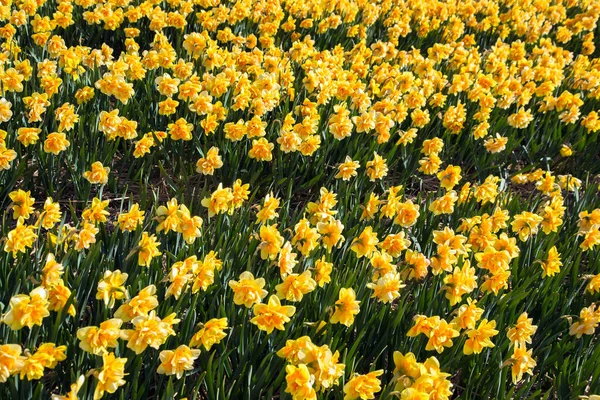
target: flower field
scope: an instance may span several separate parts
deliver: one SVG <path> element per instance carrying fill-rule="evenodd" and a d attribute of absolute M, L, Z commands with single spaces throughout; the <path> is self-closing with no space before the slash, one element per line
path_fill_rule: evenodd
<path fill-rule="evenodd" d="M 285 399 L 600 399 L 600 141 L 600 1 L 304 0 L 0 0 L 0 399 Z"/>

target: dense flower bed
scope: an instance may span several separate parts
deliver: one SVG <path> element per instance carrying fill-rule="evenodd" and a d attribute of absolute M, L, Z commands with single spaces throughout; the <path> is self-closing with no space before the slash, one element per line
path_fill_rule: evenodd
<path fill-rule="evenodd" d="M 0 398 L 101 399 L 322 399 L 575 398 L 600 393 L 600 347 L 598 343 L 600 268 L 599 130 L 600 64 L 598 57 L 600 3 L 595 0 L 524 1 L 282 0 L 5 0 L 0 2 L 0 204 L 2 211 L 0 270 Z"/>

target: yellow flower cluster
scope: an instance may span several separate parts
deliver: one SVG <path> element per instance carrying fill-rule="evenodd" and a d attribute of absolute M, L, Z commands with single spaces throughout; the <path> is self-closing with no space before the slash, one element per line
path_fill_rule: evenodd
<path fill-rule="evenodd" d="M 23 393 L 59 399 L 122 397 L 290 398 L 399 399 L 448 399 L 458 395 L 490 397 L 517 396 L 591 395 L 600 388 L 591 355 L 598 355 L 595 333 L 600 323 L 600 210 L 597 157 L 600 122 L 599 1 L 286 0 L 0 0 L 0 188 L 2 192 L 1 318 L 0 373 L 0 397 Z"/>

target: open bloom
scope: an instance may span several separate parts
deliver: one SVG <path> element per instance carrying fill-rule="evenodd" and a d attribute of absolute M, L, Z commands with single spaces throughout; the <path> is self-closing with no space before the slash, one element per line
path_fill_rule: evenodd
<path fill-rule="evenodd" d="M 276 225 L 261 225 L 259 235 L 261 242 L 258 247 L 260 250 L 261 258 L 264 260 L 269 259 L 273 260 L 277 255 L 281 249 L 283 245 L 284 240 L 278 230 Z"/>
<path fill-rule="evenodd" d="M 135 318 L 131 321 L 135 329 L 121 330 L 121 339 L 128 341 L 127 347 L 131 349 L 137 354 L 140 354 L 149 346 L 157 350 L 167 340 L 169 336 L 176 335 L 172 325 L 177 324 L 180 320 L 176 318 L 176 314 L 173 313 L 162 319 L 156 315 L 155 311 L 151 311 L 147 316 L 140 316 Z"/>
<path fill-rule="evenodd" d="M 360 163 L 358 161 L 354 161 L 348 156 L 346 156 L 345 161 L 338 166 L 338 174 L 334 176 L 337 179 L 341 179 L 345 181 L 349 180 L 352 177 L 357 176 L 357 170 L 360 166 Z"/>
<path fill-rule="evenodd" d="M 48 292 L 44 287 L 36 287 L 29 295 L 21 294 L 15 296 L 11 298 L 9 306 L 9 311 L 3 316 L 2 321 L 6 324 L 13 330 L 17 330 L 21 329 L 25 326 L 31 328 L 35 325 L 41 325 L 44 318 L 50 315 L 49 311 Z"/>
<path fill-rule="evenodd" d="M 488 320 L 484 318 L 476 329 L 470 329 L 467 333 L 468 338 L 465 343 L 463 350 L 464 354 L 469 355 L 474 353 L 479 354 L 486 347 L 494 347 L 494 345 L 491 341 L 490 338 L 500 333 L 495 329 L 496 323 L 494 320 L 488 322 Z"/>
<path fill-rule="evenodd" d="M 103 300 L 106 306 L 110 308 L 114 307 L 116 301 L 128 297 L 128 292 L 124 285 L 129 274 L 123 273 L 119 270 L 114 271 L 105 271 L 103 278 L 98 284 L 96 299 Z"/>
<path fill-rule="evenodd" d="M 57 346 L 53 343 L 42 343 L 34 354 L 25 359 L 24 364 L 19 373 L 21 380 L 25 378 L 28 380 L 38 380 L 43 377 L 45 368 L 54 369 L 58 363 L 58 362 L 66 360 L 66 346 Z"/>
<path fill-rule="evenodd" d="M 228 327 L 227 322 L 227 318 L 214 318 L 201 325 L 201 329 L 191 338 L 190 346 L 195 347 L 204 346 L 207 351 L 209 351 L 213 345 L 218 343 L 228 335 L 224 332 Z"/>
<path fill-rule="evenodd" d="M 293 400 L 316 400 L 317 396 L 313 385 L 315 380 L 314 376 L 310 374 L 309 370 L 305 364 L 299 364 L 298 366 L 290 365 L 286 365 L 286 380 L 287 384 L 285 392 L 292 394 Z"/>
<path fill-rule="evenodd" d="M 265 330 L 269 335 L 274 329 L 285 330 L 284 324 L 290 321 L 290 317 L 294 315 L 296 308 L 293 306 L 283 306 L 277 296 L 271 295 L 267 304 L 256 304 L 253 309 L 255 317 L 251 319 L 251 323 L 257 325 L 260 330 Z"/>
<path fill-rule="evenodd" d="M 51 154 L 58 155 L 62 151 L 66 150 L 70 143 L 67 139 L 64 132 L 54 132 L 49 134 L 44 142 L 44 151 L 48 153 L 53 153 Z"/>
<path fill-rule="evenodd" d="M 127 358 L 118 358 L 112 353 L 107 353 L 102 356 L 103 362 L 103 367 L 94 373 L 94 374 L 98 380 L 94 394 L 94 400 L 97 400 L 102 398 L 105 392 L 111 393 L 115 393 L 118 388 L 127 382 L 123 379 L 125 375 L 124 369 Z"/>
<path fill-rule="evenodd" d="M 367 287 L 373 290 L 372 298 L 378 298 L 382 303 L 387 303 L 391 302 L 400 296 L 399 290 L 407 285 L 402 284 L 399 273 L 390 272 L 378 278 L 376 282 L 367 283 Z"/>
<path fill-rule="evenodd" d="M 108 182 L 108 175 L 110 171 L 110 167 L 104 167 L 102 163 L 97 161 L 92 164 L 91 170 L 84 172 L 83 177 L 93 184 L 98 184 L 103 185 Z"/>
<path fill-rule="evenodd" d="M 277 296 L 281 299 L 285 299 L 289 301 L 301 301 L 304 295 L 313 291 L 317 286 L 316 282 L 312 279 L 310 271 L 306 271 L 301 274 L 290 274 L 284 278 L 284 282 L 276 286 Z"/>
<path fill-rule="evenodd" d="M 355 238 L 351 246 L 351 250 L 355 252 L 357 257 L 360 258 L 364 256 L 370 257 L 372 253 L 376 250 L 376 246 L 379 242 L 377 235 L 377 232 L 374 232 L 372 226 L 367 226 L 357 238 Z"/>
<path fill-rule="evenodd" d="M 581 338 L 584 334 L 589 335 L 593 335 L 596 329 L 600 322 L 600 313 L 596 309 L 596 305 L 592 304 L 591 306 L 582 308 L 579 317 L 574 321 L 572 321 L 572 317 L 568 317 L 570 324 L 569 334 Z"/>
<path fill-rule="evenodd" d="M 213 175 L 215 170 L 221 168 L 223 164 L 219 151 L 218 147 L 213 146 L 207 151 L 206 155 L 198 160 L 196 164 L 196 171 L 204 175 Z"/>
<path fill-rule="evenodd" d="M 22 353 L 22 349 L 20 345 L 16 344 L 5 344 L 0 346 L 0 383 L 6 382 L 8 378 L 12 375 L 16 374 L 23 368 L 24 364 L 25 357 L 21 355 Z"/>
<path fill-rule="evenodd" d="M 11 201 L 13 213 L 13 218 L 18 219 L 21 217 L 26 220 L 29 219 L 30 215 L 34 210 L 33 206 L 35 202 L 35 198 L 31 197 L 31 192 L 29 191 L 26 192 L 20 189 L 9 193 Z"/>
<path fill-rule="evenodd" d="M 120 328 L 123 322 L 121 319 L 113 318 L 101 323 L 99 327 L 91 326 L 80 328 L 77 332 L 77 338 L 80 340 L 79 347 L 84 350 L 93 354 L 100 355 L 106 353 L 108 349 L 117 347 L 117 341 L 120 336 Z"/>
<path fill-rule="evenodd" d="M 124 322 L 129 322 L 135 317 L 148 315 L 149 312 L 156 308 L 159 304 L 156 295 L 156 289 L 155 285 L 149 285 L 141 290 L 135 297 L 131 298 L 128 302 L 121 305 L 115 312 L 114 316 Z"/>
<path fill-rule="evenodd" d="M 356 301 L 356 294 L 352 288 L 340 288 L 339 297 L 335 304 L 335 311 L 330 320 L 331 323 L 340 323 L 349 327 L 349 326 L 353 324 L 355 315 L 359 313 L 360 309 L 359 305 L 361 301 Z"/>
<path fill-rule="evenodd" d="M 6 241 L 4 247 L 4 251 L 12 253 L 14 258 L 20 252 L 26 253 L 27 248 L 31 247 L 38 236 L 34 231 L 34 227 L 26 224 L 21 216 L 17 221 L 16 227 L 10 231 L 6 237 Z"/>
<path fill-rule="evenodd" d="M 264 278 L 254 278 L 253 274 L 247 271 L 240 274 L 239 281 L 231 280 L 228 285 L 234 291 L 234 303 L 237 305 L 243 305 L 248 308 L 252 307 L 254 304 L 261 303 L 262 299 L 268 294 L 268 291 L 264 290 L 265 282 Z"/>
<path fill-rule="evenodd" d="M 521 346 L 520 344 L 515 344 L 514 352 L 511 358 L 508 362 L 511 364 L 511 372 L 513 383 L 515 384 L 522 380 L 524 374 L 533 375 L 533 368 L 537 365 L 536 361 L 532 357 L 532 349 L 527 350 L 525 346 Z"/>
<path fill-rule="evenodd" d="M 143 232 L 140 240 L 138 244 L 139 249 L 138 256 L 138 265 L 143 266 L 149 267 L 150 263 L 153 258 L 161 255 L 162 253 L 158 250 L 158 246 L 160 246 L 160 242 L 158 242 L 155 235 L 150 235 L 146 232 Z"/>
<path fill-rule="evenodd" d="M 388 172 L 388 167 L 385 159 L 382 158 L 378 153 L 374 152 L 374 156 L 373 160 L 367 162 L 366 165 L 367 171 L 367 175 L 371 181 L 377 180 L 387 176 Z"/>
<path fill-rule="evenodd" d="M 364 375 L 357 375 L 347 382 L 343 389 L 345 395 L 344 400 L 362 399 L 363 400 L 375 398 L 375 393 L 378 393 L 381 389 L 381 382 L 377 377 L 383 374 L 384 370 L 377 370 Z"/>
<path fill-rule="evenodd" d="M 191 349 L 185 345 L 181 345 L 173 351 L 169 350 L 161 351 L 159 357 L 161 361 L 157 371 L 159 374 L 174 375 L 179 379 L 183 376 L 185 372 L 193 369 L 194 362 L 199 356 L 201 351 L 197 349 Z"/>
<path fill-rule="evenodd" d="M 426 346 L 426 350 L 431 350 L 435 349 L 438 353 L 442 353 L 446 347 L 452 347 L 453 343 L 452 339 L 459 336 L 459 332 L 453 324 L 446 321 L 441 319 L 435 323 L 432 329 L 428 335 L 429 339 Z"/>
<path fill-rule="evenodd" d="M 258 161 L 272 161 L 272 151 L 274 147 L 274 144 L 269 142 L 264 138 L 261 137 L 257 140 L 252 140 L 252 147 L 248 154 L 249 157 Z"/>
<path fill-rule="evenodd" d="M 532 324 L 533 319 L 528 317 L 527 312 L 523 312 L 518 318 L 517 323 L 513 327 L 508 330 L 507 336 L 512 344 L 520 344 L 523 346 L 533 343 L 531 338 L 536 331 L 538 326 Z"/>

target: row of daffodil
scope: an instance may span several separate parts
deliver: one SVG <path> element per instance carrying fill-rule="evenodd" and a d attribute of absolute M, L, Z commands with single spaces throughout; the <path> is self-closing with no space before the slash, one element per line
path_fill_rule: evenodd
<path fill-rule="evenodd" d="M 407 234 L 423 214 L 452 215 L 456 207 L 472 199 L 481 204 L 496 202 L 499 193 L 499 178 L 491 176 L 479 185 L 465 184 L 458 194 L 452 189 L 460 179 L 460 170 L 455 167 L 437 175 L 446 193 L 432 200 L 424 214 L 420 206 L 402 195 L 402 187 L 389 187 L 384 199 L 372 192 L 365 200 L 361 221 L 388 220 L 401 229 L 388 234 L 380 242 L 378 232 L 369 224 L 352 240 L 350 248 L 358 258 L 367 257 L 372 268 L 372 280 L 366 286 L 372 290 L 372 297 L 383 303 L 392 303 L 399 298 L 407 280 L 421 281 L 430 273 L 443 276 L 444 290 L 450 306 L 459 304 L 477 288 L 495 295 L 509 287 L 510 263 L 521 253 L 517 241 L 526 242 L 539 233 L 550 234 L 561 227 L 565 210 L 561 187 L 550 172 L 537 171 L 517 176 L 514 182 L 534 181 L 537 190 L 547 198 L 537 212 L 526 211 L 513 215 L 498 206 L 491 215 L 486 213 L 463 219 L 459 227 L 432 231 L 432 239 L 437 248 L 430 258 L 412 249 Z M 296 273 L 298 253 L 307 258 L 320 246 L 328 253 L 344 244 L 344 226 L 336 208 L 338 195 L 322 187 L 318 201 L 308 203 L 304 210 L 306 214 L 292 229 L 293 236 L 287 241 L 273 221 L 277 221 L 280 199 L 270 194 L 263 198 L 256 214 L 258 250 L 263 260 L 273 260 L 283 281 L 275 287 L 276 293 L 268 297 L 264 278 L 257 278 L 249 271 L 242 272 L 237 280 L 228 281 L 235 304 L 253 309 L 251 323 L 270 334 L 275 330 L 283 330 L 296 312 L 296 306 L 282 305 L 281 300 L 300 302 L 305 295 L 331 282 L 332 264 L 324 256 L 316 261 L 312 270 Z M 115 270 L 106 272 L 97 286 L 97 297 L 111 310 L 118 301 L 122 303 L 111 318 L 96 326 L 80 327 L 77 332 L 80 347 L 87 352 L 103 356 L 104 369 L 97 373 L 96 397 L 101 397 L 104 391 L 113 392 L 122 384 L 124 361 L 108 351 L 121 339 L 138 355 L 148 347 L 160 348 L 168 337 L 176 334 L 177 312 L 160 318 L 154 310 L 159 304 L 155 285 L 149 285 L 131 298 L 125 285 L 129 274 Z M 40 229 L 55 231 L 48 238 L 57 245 L 85 252 L 96 240 L 98 226 L 109 222 L 109 201 L 96 198 L 81 213 L 80 228 L 63 225 L 56 231 L 62 216 L 60 205 L 51 199 L 46 200 L 41 210 L 35 210 L 35 201 L 29 192 L 18 190 L 10 194 L 12 214 L 18 225 L 7 235 L 4 250 L 16 256 L 32 247 Z M 423 333 L 428 339 L 425 349 L 442 353 L 464 329 L 464 355 L 480 353 L 485 347 L 493 347 L 492 338 L 498 334 L 495 320 L 480 319 L 484 311 L 469 297 L 455 312 L 456 316 L 450 323 L 438 316 L 416 315 L 413 327 L 406 333 L 410 337 Z M 41 272 L 41 285 L 29 293 L 14 296 L 2 321 L 14 330 L 40 325 L 51 311 L 59 312 L 68 305 L 68 313 L 75 315 L 75 305 L 70 303 L 71 291 L 62 280 L 63 266 L 50 254 Z M 344 372 L 344 367 L 326 346 L 320 351 L 305 337 L 288 343 L 281 355 L 298 346 L 309 347 L 300 351 L 301 355 L 284 355 L 291 364 L 286 368 L 288 389 L 296 398 L 314 397 L 319 390 L 330 388 Z M 212 250 L 200 261 L 195 255 L 173 264 L 164 281 L 168 285 L 164 296 L 178 299 L 184 290 L 205 291 L 224 265 Z M 158 372 L 182 376 L 185 370 L 190 370 L 200 351 L 189 349 L 203 346 L 208 350 L 226 336 L 227 318 L 216 318 L 205 322 L 187 345 L 161 352 Z M 20 345 L 5 344 L 6 363 L 3 380 L 14 374 L 30 380 L 42 378 L 45 368 L 52 368 L 65 357 L 65 347 L 46 342 L 32 356 L 21 356 Z M 204 219 L 192 215 L 186 206 L 173 199 L 155 210 L 156 233 L 178 233 L 190 244 L 200 237 Z M 506 364 L 512 366 L 513 381 L 518 382 L 537 365 L 526 347 L 537 328 L 524 312 L 507 335 L 515 349 Z M 403 374 L 398 394 L 431 391 L 420 386 L 419 379 L 434 374 L 433 384 L 441 398 L 449 397 L 451 385 L 435 365 L 435 358 L 420 366 L 414 361 Z M 234 214 L 248 198 L 249 187 L 238 180 L 231 188 L 221 186 L 201 202 L 210 218 L 223 213 Z M 340 288 L 329 322 L 351 327 L 361 308 L 353 288 Z M 600 209 L 579 213 L 578 231 L 583 240 L 580 245 L 581 251 L 589 251 L 600 243 Z M 379 391 L 378 371 L 351 379 L 343 388 L 349 399 Z M 156 236 L 144 231 L 135 250 L 139 266 L 148 267 L 161 253 Z M 569 334 L 578 336 L 593 334 L 600 318 L 593 304 L 582 310 L 580 318 L 571 323 Z M 119 214 L 114 222 L 122 232 L 139 230 L 146 214 L 134 203 L 128 211 Z M 538 260 L 545 278 L 560 273 L 562 262 L 554 245 L 545 259 Z M 600 274 L 588 277 L 587 291 L 594 293 L 600 290 Z M 322 354 L 326 361 L 309 356 L 312 351 Z M 484 274 L 484 282 L 478 283 L 477 271 Z M 120 329 L 123 323 L 131 323 L 133 329 Z M 575 186 L 563 185 L 563 190 L 576 190 Z M 30 225 L 25 222 L 36 215 L 36 222 Z M 469 253 L 478 264 L 472 268 Z M 347 167 L 339 166 L 342 178 Z M 322 365 L 331 362 L 331 368 Z"/>
<path fill-rule="evenodd" d="M 600 118 L 595 110 L 582 115 L 586 99 L 592 104 L 600 96 L 598 63 L 594 62 L 594 26 L 599 16 L 594 3 L 558 5 L 549 16 L 539 16 L 540 31 L 527 35 L 510 13 L 481 21 L 469 17 L 468 26 L 478 32 L 500 32 L 498 41 L 485 50 L 477 47 L 477 34 L 465 34 L 466 22 L 449 15 L 464 13 L 463 7 L 436 2 L 444 12 L 405 3 L 383 2 L 377 12 L 363 3 L 343 2 L 319 17 L 325 25 L 315 30 L 321 35 L 343 22 L 334 10 L 350 7 L 343 23 L 362 20 L 348 29 L 349 38 L 357 38 L 353 47 L 319 50 L 314 39 L 294 31 L 298 26 L 312 31 L 311 7 L 287 3 L 259 3 L 264 14 L 251 11 L 237 1 L 230 7 L 209 2 L 169 2 L 166 12 L 158 2 L 145 2 L 135 6 L 125 2 L 107 6 L 85 1 L 62 1 L 52 17 L 40 15 L 51 5 L 28 2 L 4 6 L 16 8 L 1 32 L 6 40 L 0 78 L 5 98 L 0 99 L 0 121 L 9 124 L 11 135 L 2 133 L 1 167 L 9 170 L 18 153 L 11 146 L 36 146 L 43 134 L 43 152 L 59 154 L 80 140 L 74 133 L 80 118 L 77 109 L 86 112 L 86 120 L 98 118 L 93 132 L 102 133 L 108 142 L 119 138 L 136 142 L 129 148 L 133 157 L 142 157 L 167 138 L 176 141 L 190 141 L 196 136 L 218 133 L 234 143 L 248 137 L 251 142 L 248 158 L 271 162 L 276 141 L 284 154 L 298 151 L 305 156 L 313 155 L 325 140 L 319 131 L 323 125 L 334 139 L 341 140 L 354 134 L 371 133 L 381 146 L 397 135 L 396 143 L 408 145 L 421 133 L 426 138 L 440 116 L 444 130 L 454 135 L 469 130 L 474 139 L 485 139 L 485 148 L 493 153 L 505 150 L 510 138 L 489 130 L 509 108 L 506 124 L 518 131 L 527 128 L 534 120 L 534 114 L 544 117 L 553 111 L 562 124 L 578 123 L 589 133 L 600 130 Z M 90 26 L 105 21 L 104 29 L 117 30 L 127 20 L 122 52 L 115 59 L 112 47 L 67 46 L 66 41 L 56 30 L 69 28 L 79 13 Z M 140 121 L 131 108 L 127 117 L 111 106 L 110 96 L 126 103 L 137 95 L 157 101 L 157 112 L 166 119 Z M 424 51 L 398 49 L 393 38 L 409 36 L 413 22 L 420 37 L 432 30 L 441 30 L 443 40 Z M 219 148 L 203 140 L 205 154 L 198 162 L 198 170 L 208 175 L 220 167 Z M 248 20 L 257 22 L 261 35 L 236 36 L 229 26 L 213 35 L 207 30 Z M 373 40 L 368 46 L 365 29 L 377 21 L 387 26 L 388 40 Z M 437 154 L 427 154 L 421 161 L 425 173 L 436 173 L 441 161 Z M 134 26 L 150 19 L 151 43 L 137 43 L 142 30 Z M 20 46 L 30 45 L 27 27 L 32 26 L 33 51 L 45 59 L 29 58 Z M 170 27 L 184 30 L 184 39 L 176 42 L 164 30 Z M 583 52 L 579 55 L 560 46 L 569 47 L 581 35 Z M 292 45 L 272 46 L 279 35 L 295 37 Z M 471 2 L 472 12 L 486 15 L 493 11 Z M 563 155 L 572 152 L 569 143 L 557 143 Z M 526 40 L 502 41 L 513 34 Z M 267 118 L 278 121 L 277 128 L 267 125 Z M 577 133 L 571 138 L 585 143 L 586 139 Z M 188 26 L 199 26 L 204 30 L 188 32 Z M 209 9 L 192 14 L 196 7 Z M 53 116 L 46 116 L 47 109 L 53 109 Z M 450 25 L 441 29 L 442 19 Z M 371 163 L 380 163 L 377 154 Z"/>

